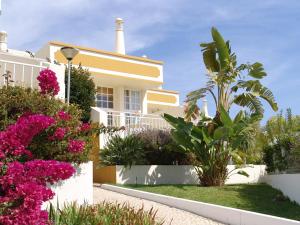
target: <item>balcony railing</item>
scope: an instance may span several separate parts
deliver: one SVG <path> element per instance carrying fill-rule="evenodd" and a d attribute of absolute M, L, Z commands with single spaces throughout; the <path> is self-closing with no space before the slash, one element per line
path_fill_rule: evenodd
<path fill-rule="evenodd" d="M 140 113 L 127 112 L 107 111 L 107 120 L 106 122 L 107 126 L 112 127 L 125 127 L 125 130 L 128 130 L 128 132 L 133 132 L 141 130 L 154 129 L 168 129 L 171 127 L 170 126 L 163 118 L 158 115 L 148 114 L 144 115 Z"/>
<path fill-rule="evenodd" d="M 22 86 L 26 87 L 35 88 L 37 87 L 37 79 L 36 79 L 42 69 L 49 67 L 49 63 L 37 60 L 36 63 L 32 64 L 25 63 L 0 59 L 0 75 L 1 73 L 0 82 L 0 86 L 6 85 L 7 81 L 9 81 L 10 85 L 13 86 Z M 8 79 L 5 77 L 9 75 Z"/>
<path fill-rule="evenodd" d="M 152 114 L 145 114 L 129 112 L 111 111 L 107 111 L 93 106 L 92 111 L 92 119 L 94 122 L 98 122 L 108 127 L 115 127 L 117 128 L 124 127 L 124 130 L 117 132 L 117 134 L 124 137 L 130 134 L 137 133 L 147 130 L 159 129 L 160 130 L 169 130 L 171 127 L 161 116 Z M 104 147 L 110 137 L 102 134 L 100 137 L 100 147 Z"/>

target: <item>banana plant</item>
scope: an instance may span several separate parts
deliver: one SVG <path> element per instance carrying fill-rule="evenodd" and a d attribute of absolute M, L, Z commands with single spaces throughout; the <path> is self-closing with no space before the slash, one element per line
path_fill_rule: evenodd
<path fill-rule="evenodd" d="M 232 159 L 238 166 L 237 168 L 244 163 L 242 155 L 246 148 L 245 146 L 251 142 L 253 129 L 252 124 L 261 119 L 260 115 L 247 116 L 244 111 L 240 111 L 232 121 L 228 113 L 221 105 L 220 110 L 220 120 L 221 124 L 216 124 L 213 119 L 202 116 L 197 124 L 187 121 L 183 118 L 179 117 L 174 117 L 168 114 L 163 115 L 164 119 L 173 127 L 171 133 L 173 138 L 181 147 L 183 151 L 191 152 L 194 156 L 194 167 L 198 175 L 201 185 L 208 186 L 219 186 L 224 185 L 226 180 L 229 175 L 227 168 L 228 163 Z M 248 176 L 244 171 L 239 170 L 239 174 Z"/>
<path fill-rule="evenodd" d="M 264 112 L 261 99 L 265 100 L 275 112 L 279 109 L 272 93 L 269 89 L 261 84 L 260 80 L 267 75 L 262 64 L 258 62 L 238 65 L 236 54 L 231 51 L 231 47 L 229 41 L 225 42 L 222 36 L 214 26 L 211 30 L 212 42 L 200 44 L 203 54 L 203 61 L 207 71 L 208 80 L 205 87 L 196 90 L 191 92 L 187 95 L 185 114 L 187 120 L 192 120 L 199 116 L 199 109 L 197 105 L 197 101 L 209 94 L 212 96 L 216 107 L 216 113 L 215 118 L 218 122 L 221 109 L 221 105 L 228 112 L 233 104 L 248 108 L 252 114 L 258 114 L 262 115 Z"/>

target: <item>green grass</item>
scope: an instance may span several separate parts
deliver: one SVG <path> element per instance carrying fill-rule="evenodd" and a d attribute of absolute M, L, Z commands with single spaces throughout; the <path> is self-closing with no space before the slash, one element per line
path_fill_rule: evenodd
<path fill-rule="evenodd" d="M 128 185 L 122 186 L 143 191 L 156 193 L 166 195 L 182 198 L 225 206 L 236 208 L 272 215 L 296 220 L 300 220 L 300 206 L 297 204 L 283 197 L 282 193 L 268 185 L 264 184 L 260 184 L 250 185 L 246 184 L 244 185 L 230 185 L 222 187 L 203 187 L 192 185 L 158 185 L 154 186 L 136 185 Z"/>

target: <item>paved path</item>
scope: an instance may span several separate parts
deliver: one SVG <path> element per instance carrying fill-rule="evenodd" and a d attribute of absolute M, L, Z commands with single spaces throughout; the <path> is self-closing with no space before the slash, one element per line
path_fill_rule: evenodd
<path fill-rule="evenodd" d="M 165 221 L 164 225 L 218 225 L 222 225 L 221 223 L 215 222 L 211 220 L 191 213 L 154 202 L 142 199 L 129 196 L 115 192 L 105 190 L 97 186 L 94 186 L 94 203 L 98 203 L 104 201 L 111 202 L 128 203 L 132 206 L 139 208 L 144 205 L 145 210 L 149 210 L 153 207 L 154 209 L 158 210 L 157 217 Z"/>

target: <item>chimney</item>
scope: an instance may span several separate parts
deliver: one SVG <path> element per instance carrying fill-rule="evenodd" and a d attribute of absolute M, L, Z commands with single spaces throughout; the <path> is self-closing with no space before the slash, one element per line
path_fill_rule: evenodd
<path fill-rule="evenodd" d="M 0 51 L 5 52 L 7 52 L 8 49 L 7 44 L 7 33 L 4 31 L 0 31 Z"/>
<path fill-rule="evenodd" d="M 208 117 L 209 117 L 208 111 L 208 107 L 207 100 L 205 99 L 203 99 L 203 106 L 201 112 L 202 110 L 202 114 L 203 112 L 205 116 Z"/>
<path fill-rule="evenodd" d="M 123 19 L 119 18 L 116 18 L 116 35 L 115 46 L 115 50 L 116 52 L 121 54 L 125 54 L 125 44 L 124 39 L 123 24 L 123 22 L 124 24 Z"/>

